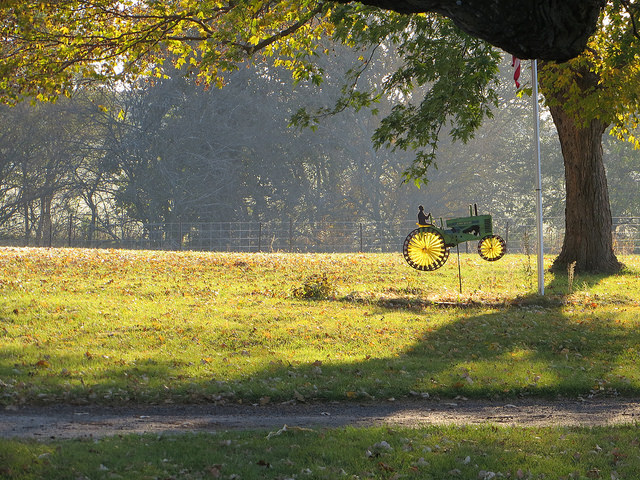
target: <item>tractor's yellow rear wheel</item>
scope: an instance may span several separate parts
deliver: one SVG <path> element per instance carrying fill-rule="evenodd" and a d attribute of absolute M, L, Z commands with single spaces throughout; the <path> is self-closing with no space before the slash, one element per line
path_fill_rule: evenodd
<path fill-rule="evenodd" d="M 433 227 L 422 227 L 412 231 L 405 239 L 403 247 L 403 254 L 405 259 L 410 266 L 416 269 L 424 271 L 431 271 L 439 268 L 446 263 L 449 256 L 449 249 L 445 245 L 444 239 L 441 233 Z"/>
<path fill-rule="evenodd" d="M 496 261 L 503 257 L 506 252 L 506 243 L 499 235 L 490 235 L 483 238 L 478 245 L 478 252 L 481 258 L 487 261 Z"/>

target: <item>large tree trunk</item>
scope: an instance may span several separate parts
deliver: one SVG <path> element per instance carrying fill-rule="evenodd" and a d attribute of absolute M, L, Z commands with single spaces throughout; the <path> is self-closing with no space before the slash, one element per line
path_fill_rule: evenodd
<path fill-rule="evenodd" d="M 564 159 L 566 187 L 565 234 L 561 254 L 554 260 L 553 269 L 566 269 L 567 265 L 575 261 L 577 270 L 585 272 L 597 272 L 610 273 L 619 271 L 622 265 L 614 255 L 612 237 L 612 221 L 605 170 L 603 162 L 602 137 L 607 125 L 599 120 L 592 120 L 586 127 L 579 126 L 563 109 L 561 104 L 549 107 L 558 132 Z"/>

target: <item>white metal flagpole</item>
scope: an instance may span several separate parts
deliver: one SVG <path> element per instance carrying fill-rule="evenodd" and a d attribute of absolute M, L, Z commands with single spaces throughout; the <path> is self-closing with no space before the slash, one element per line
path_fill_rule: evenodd
<path fill-rule="evenodd" d="M 534 113 L 534 126 L 537 177 L 536 180 L 536 216 L 537 238 L 538 295 L 544 295 L 544 258 L 543 235 L 542 202 L 542 184 L 541 163 L 540 140 L 540 125 L 538 95 L 537 62 L 535 59 L 531 61 L 533 94 L 532 97 Z"/>

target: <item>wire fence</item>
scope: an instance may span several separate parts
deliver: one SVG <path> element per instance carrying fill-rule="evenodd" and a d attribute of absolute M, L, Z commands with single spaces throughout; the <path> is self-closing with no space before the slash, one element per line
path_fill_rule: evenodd
<path fill-rule="evenodd" d="M 388 252 L 401 251 L 404 239 L 416 226 L 415 221 L 371 222 L 299 222 L 279 219 L 262 222 L 218 222 L 147 224 L 125 220 L 110 222 L 107 226 L 90 223 L 90 217 L 71 215 L 66 219 L 53 223 L 44 235 L 26 235 L 20 231 L 20 225 L 4 225 L 0 227 L 0 244 L 7 246 L 29 246 L 109 248 L 246 252 Z M 493 231 L 505 239 L 509 253 L 534 253 L 536 246 L 536 224 L 534 218 L 497 218 L 493 217 Z M 612 231 L 616 253 L 621 254 L 640 253 L 640 217 L 614 217 Z M 564 232 L 564 219 L 558 217 L 544 218 L 544 253 L 555 254 L 561 250 Z M 461 251 L 474 252 L 477 245 L 468 242 L 460 245 Z"/>

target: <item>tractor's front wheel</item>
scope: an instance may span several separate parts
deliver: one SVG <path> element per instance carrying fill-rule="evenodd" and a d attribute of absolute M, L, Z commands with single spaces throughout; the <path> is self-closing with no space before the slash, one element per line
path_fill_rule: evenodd
<path fill-rule="evenodd" d="M 483 238 L 478 245 L 478 252 L 481 258 L 487 261 L 496 261 L 503 257 L 506 252 L 506 243 L 499 235 L 490 235 Z"/>
<path fill-rule="evenodd" d="M 445 245 L 444 238 L 440 232 L 432 227 L 422 227 L 412 231 L 405 239 L 403 247 L 403 254 L 405 259 L 410 266 L 416 269 L 424 271 L 431 271 L 439 268 L 446 263 L 449 256 L 449 249 Z"/>

